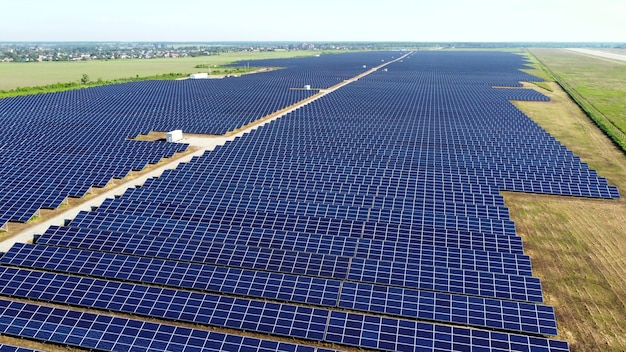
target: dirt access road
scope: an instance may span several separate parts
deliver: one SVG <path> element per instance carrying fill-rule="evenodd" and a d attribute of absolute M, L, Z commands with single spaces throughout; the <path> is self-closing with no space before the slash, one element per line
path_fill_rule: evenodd
<path fill-rule="evenodd" d="M 621 61 L 625 61 L 626 63 L 626 55 L 624 55 L 613 53 L 605 52 L 597 50 L 586 49 L 580 48 L 568 48 L 567 50 L 573 51 L 578 53 L 590 55 L 605 58 Z"/>

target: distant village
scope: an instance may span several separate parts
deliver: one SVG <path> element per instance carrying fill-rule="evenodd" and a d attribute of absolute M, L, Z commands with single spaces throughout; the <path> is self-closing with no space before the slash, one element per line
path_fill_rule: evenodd
<path fill-rule="evenodd" d="M 227 52 L 256 51 L 283 51 L 306 50 L 346 50 L 355 46 L 328 44 L 311 44 L 307 43 L 291 44 L 230 44 L 196 44 L 174 43 L 0 43 L 0 62 L 28 62 L 61 61 L 115 60 L 128 59 L 146 59 L 191 57 L 217 55 Z"/>
<path fill-rule="evenodd" d="M 477 43 L 442 43 L 428 42 L 424 43 L 412 42 L 374 42 L 370 43 L 360 42 L 334 43 L 261 43 L 257 42 L 247 43 L 238 42 L 232 43 L 161 43 L 157 42 L 141 43 L 99 43 L 95 42 L 79 43 L 75 42 L 43 43 L 0 42 L 0 62 L 24 62 L 109 60 L 138 59 L 175 58 L 217 55 L 227 52 L 258 51 L 337 50 L 405 50 L 463 48 L 510 48 L 531 47 L 626 48 L 626 43 L 601 43 L 597 42 L 589 43 L 522 43 L 518 42 L 504 43 L 493 42 Z"/>

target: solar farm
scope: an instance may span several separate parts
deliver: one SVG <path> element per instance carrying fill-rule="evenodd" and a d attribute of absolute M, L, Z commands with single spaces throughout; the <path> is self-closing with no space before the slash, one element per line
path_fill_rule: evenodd
<path fill-rule="evenodd" d="M 506 52 L 410 52 L 386 51 L 258 61 L 256 65 L 283 69 L 235 78 L 138 82 L 0 100 L 0 119 L 6 135 L 0 142 L 0 226 L 9 227 L 11 222 L 27 222 L 42 209 L 56 209 L 69 197 L 83 197 L 86 192 L 187 150 L 188 144 L 134 140 L 138 135 L 180 129 L 189 134 L 224 135 L 307 100 L 302 106 L 229 142 L 118 196 L 34 237 L 32 243 L 17 243 L 0 257 L 0 334 L 13 338 L 0 351 L 31 351 L 25 347 L 13 347 L 20 339 L 38 342 L 52 350 L 61 346 L 97 351 L 356 351 L 569 351 L 568 343 L 558 336 L 555 308 L 545 304 L 541 280 L 533 274 L 532 265 L 500 192 L 506 191 L 599 199 L 619 199 L 619 191 L 509 101 L 548 101 L 547 97 L 520 84 L 540 79 L 522 72 L 524 57 Z"/>

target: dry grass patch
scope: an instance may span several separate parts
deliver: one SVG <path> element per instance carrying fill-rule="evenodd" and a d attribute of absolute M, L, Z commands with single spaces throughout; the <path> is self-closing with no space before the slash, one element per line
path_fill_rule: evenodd
<path fill-rule="evenodd" d="M 535 275 L 542 279 L 546 303 L 555 306 L 560 337 L 569 341 L 572 351 L 626 351 L 626 200 L 599 200 L 569 197 L 547 196 L 506 192 L 505 199 L 517 228 L 518 233 L 523 239 L 526 252 L 531 256 Z M 556 84 L 550 83 L 554 92 L 541 91 L 552 98 L 551 103 L 529 102 L 518 102 L 514 104 L 586 162 L 601 175 L 620 188 L 622 195 L 626 197 L 626 158 L 568 97 Z"/>

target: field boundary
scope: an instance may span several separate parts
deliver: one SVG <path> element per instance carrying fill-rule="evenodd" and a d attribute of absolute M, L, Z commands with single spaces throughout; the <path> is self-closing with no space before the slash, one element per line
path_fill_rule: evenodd
<path fill-rule="evenodd" d="M 622 152 L 626 153 L 626 134 L 591 103 L 579 93 L 560 76 L 554 72 L 537 57 L 529 51 L 526 51 L 541 65 L 541 69 L 551 75 L 554 80 L 568 95 L 582 110 L 609 138 Z"/>

